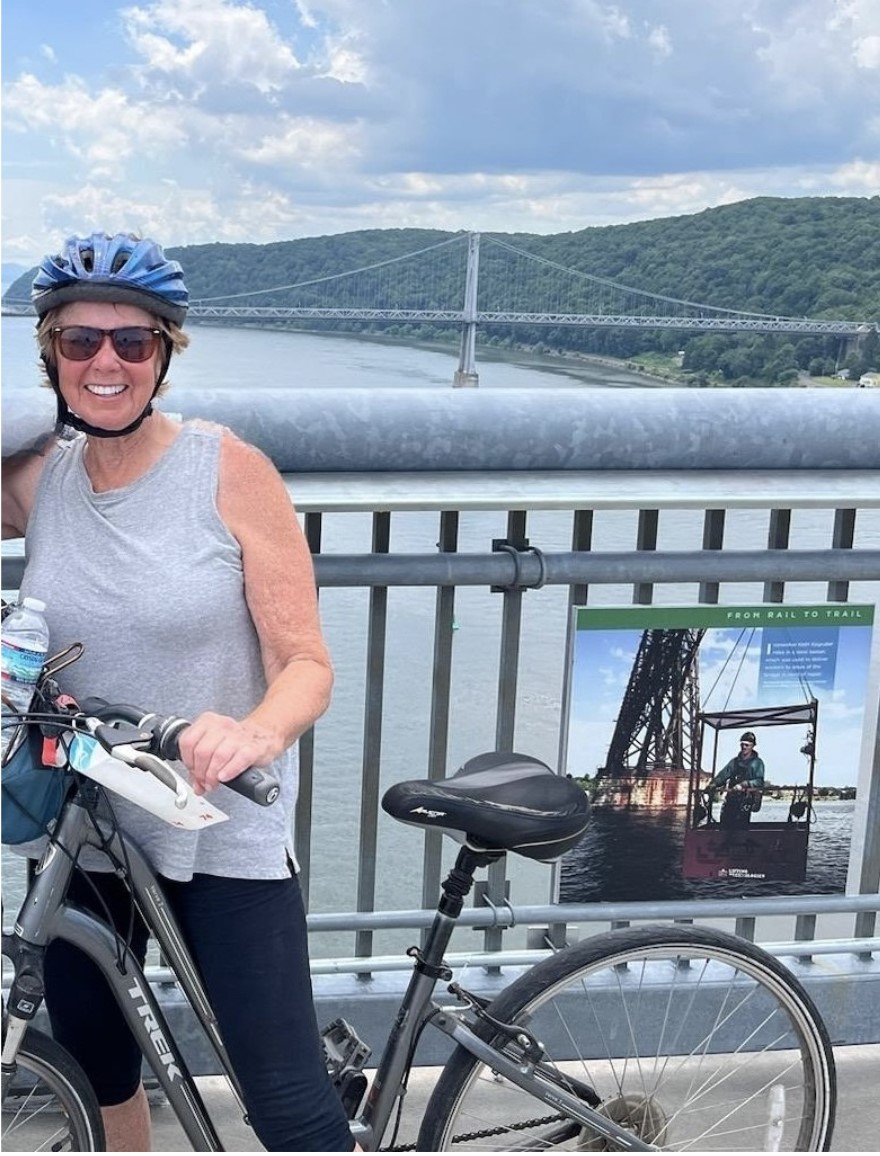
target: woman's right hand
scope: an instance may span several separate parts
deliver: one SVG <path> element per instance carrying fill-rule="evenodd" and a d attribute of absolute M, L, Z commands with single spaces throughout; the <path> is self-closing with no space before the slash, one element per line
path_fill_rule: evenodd
<path fill-rule="evenodd" d="M 190 774 L 194 793 L 202 795 L 235 778 L 249 768 L 266 766 L 281 753 L 278 737 L 246 720 L 238 721 L 230 716 L 207 711 L 197 717 L 191 725 L 181 732 L 178 742 L 180 757 Z"/>

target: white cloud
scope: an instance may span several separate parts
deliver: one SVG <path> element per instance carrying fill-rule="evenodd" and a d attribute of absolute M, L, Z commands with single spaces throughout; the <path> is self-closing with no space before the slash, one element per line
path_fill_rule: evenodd
<path fill-rule="evenodd" d="M 82 226 L 77 211 L 109 217 L 149 214 L 165 243 L 283 237 L 356 228 L 414 225 L 544 233 L 688 212 L 757 195 L 873 195 L 880 186 L 880 7 L 875 0 L 753 0 L 740 6 L 684 0 L 554 0 L 382 0 L 294 0 L 293 4 L 235 0 L 148 0 L 135 6 L 57 6 L 51 45 L 42 29 L 33 44 L 6 40 L 4 252 L 18 255 L 43 234 Z M 86 51 L 74 40 L 91 11 Z"/>
<path fill-rule="evenodd" d="M 239 150 L 242 157 L 263 166 L 280 166 L 325 167 L 332 172 L 357 156 L 356 130 L 308 118 L 279 117 L 277 127 L 273 126 L 273 131 L 252 146 L 242 145 Z"/>
<path fill-rule="evenodd" d="M 650 29 L 648 36 L 648 42 L 657 54 L 664 57 L 672 54 L 673 48 L 670 36 L 667 28 L 663 25 Z"/>
<path fill-rule="evenodd" d="M 179 79 L 198 88 L 235 82 L 253 86 L 263 94 L 282 87 L 301 66 L 293 51 L 272 26 L 264 12 L 250 5 L 238 5 L 225 0 L 160 0 L 152 5 L 124 10 L 127 36 L 144 61 L 142 74 L 146 83 L 154 83 L 156 73 Z"/>
<path fill-rule="evenodd" d="M 91 90 L 80 77 L 68 77 L 59 85 L 45 85 L 32 75 L 26 75 L 6 86 L 4 100 L 7 122 L 12 131 L 42 134 L 59 143 L 69 156 L 80 160 L 82 169 L 94 177 L 121 179 L 128 174 L 128 163 L 135 157 L 141 164 L 146 160 L 159 160 L 171 149 L 181 146 L 185 140 L 181 127 L 165 116 L 160 108 L 136 103 L 120 90 L 107 87 Z M 59 117 L 58 108 L 64 108 L 64 115 Z"/>

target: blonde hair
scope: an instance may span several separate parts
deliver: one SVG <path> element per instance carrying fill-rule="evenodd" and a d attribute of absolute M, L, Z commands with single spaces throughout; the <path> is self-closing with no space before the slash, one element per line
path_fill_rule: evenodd
<path fill-rule="evenodd" d="M 51 379 L 46 370 L 46 361 L 53 366 L 57 364 L 55 354 L 52 330 L 60 324 L 61 315 L 65 307 L 61 305 L 49 310 L 39 321 L 36 331 L 36 338 L 40 354 L 43 379 L 40 383 L 42 387 L 53 388 Z M 170 340 L 173 355 L 182 353 L 190 343 L 189 335 L 184 332 L 180 326 L 166 319 L 151 315 L 151 324 Z M 162 382 L 157 392 L 157 396 L 162 396 L 171 385 L 167 379 Z"/>

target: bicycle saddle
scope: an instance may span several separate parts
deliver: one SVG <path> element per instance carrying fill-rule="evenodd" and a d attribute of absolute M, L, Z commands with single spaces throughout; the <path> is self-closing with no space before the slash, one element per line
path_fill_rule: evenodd
<path fill-rule="evenodd" d="M 447 780 L 399 782 L 388 789 L 381 800 L 384 811 L 403 822 L 439 829 L 478 851 L 512 851 L 536 860 L 553 861 L 580 841 L 589 821 L 590 805 L 585 791 L 571 780 L 554 773 L 547 765 L 533 757 L 510 752 L 492 752 L 471 758 Z"/>

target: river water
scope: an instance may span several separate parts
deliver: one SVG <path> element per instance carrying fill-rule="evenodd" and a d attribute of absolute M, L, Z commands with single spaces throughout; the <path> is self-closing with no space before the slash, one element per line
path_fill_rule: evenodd
<path fill-rule="evenodd" d="M 173 365 L 171 383 L 187 387 L 236 387 L 257 392 L 262 386 L 451 388 L 457 352 L 314 334 L 195 326 L 191 346 Z M 317 728 L 311 900 L 312 911 L 354 910 L 356 903 L 356 833 L 359 826 L 368 591 L 326 588 L 321 594 L 322 620 L 338 674 L 333 704 Z M 681 898 L 714 894 L 719 885 L 682 881 L 674 867 L 682 832 L 679 813 L 597 813 L 590 834 L 561 871 L 565 900 Z M 390 591 L 381 786 L 399 779 L 424 777 L 428 749 L 434 591 L 405 588 Z M 501 599 L 480 588 L 457 590 L 449 770 L 477 752 L 494 748 Z M 566 591 L 549 587 L 527 595 L 523 619 L 516 746 L 553 764 L 557 763 L 567 621 Z M 650 384 L 644 376 L 593 363 L 530 358 L 522 364 L 508 358 L 479 362 L 480 388 L 625 388 Z M 376 907 L 407 908 L 422 906 L 419 873 L 411 868 L 421 858 L 422 834 L 381 819 Z M 845 886 L 853 804 L 819 807 L 811 845 L 811 873 L 803 889 L 812 892 L 840 891 Z M 3 393 L 37 388 L 31 320 L 3 318 Z M 357 554 L 370 549 L 370 516 L 344 514 L 325 517 L 322 550 Z M 437 539 L 437 514 L 408 512 L 392 518 L 392 550 L 404 552 L 434 552 Z M 505 513 L 484 511 L 461 516 L 460 550 L 485 551 L 493 537 L 505 537 Z M 570 549 L 570 514 L 545 510 L 529 516 L 529 535 L 544 549 Z M 659 549 L 692 546 L 701 539 L 701 511 L 673 511 L 662 516 Z M 635 513 L 597 514 L 594 549 L 627 549 L 635 542 Z M 792 547 L 827 547 L 831 533 L 831 511 L 794 512 Z M 766 538 L 766 511 L 732 511 L 728 527 L 727 544 L 740 549 Z M 515 903 L 546 901 L 546 869 L 530 866 L 511 894 Z M 607 587 L 591 590 L 591 602 L 611 605 L 631 602 L 632 587 Z M 693 601 L 693 587 L 658 589 L 658 600 L 671 604 Z M 823 584 L 799 584 L 797 602 L 824 601 Z M 760 601 L 760 587 L 742 585 L 730 601 Z M 350 950 L 336 938 L 323 938 L 318 954 Z M 377 948 L 397 949 L 400 936 L 378 937 Z M 633 856 L 632 847 L 652 848 L 648 872 L 645 855 Z M 869 601 L 864 592 L 853 592 L 853 600 Z M 166 406 L 173 410 L 173 386 Z M 449 843 L 444 862 L 454 857 Z"/>

